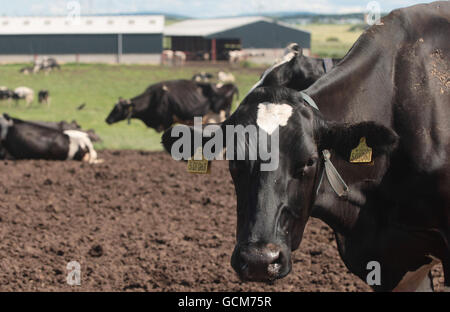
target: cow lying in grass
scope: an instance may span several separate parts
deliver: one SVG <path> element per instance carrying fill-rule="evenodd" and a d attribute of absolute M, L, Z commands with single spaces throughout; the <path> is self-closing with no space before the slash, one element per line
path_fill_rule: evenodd
<path fill-rule="evenodd" d="M 77 160 L 92 163 L 98 163 L 103 161 L 97 159 L 97 154 L 87 134 L 81 131 L 73 130 L 60 131 L 40 125 L 35 123 L 13 118 L 6 114 L 0 115 L 0 138 L 2 154 L 14 159 L 35 159 L 58 160 Z"/>

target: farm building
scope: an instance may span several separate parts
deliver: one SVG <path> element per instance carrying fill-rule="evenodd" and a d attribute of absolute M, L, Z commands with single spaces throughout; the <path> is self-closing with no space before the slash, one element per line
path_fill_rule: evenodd
<path fill-rule="evenodd" d="M 205 54 L 208 54 L 212 60 L 221 60 L 225 59 L 228 51 L 244 49 L 249 55 L 253 55 L 252 61 L 271 62 L 275 58 L 281 56 L 283 50 L 290 42 L 295 42 L 301 45 L 305 50 L 305 54 L 309 53 L 311 41 L 310 33 L 288 25 L 279 23 L 264 17 L 239 17 L 237 18 L 228 18 L 206 19 L 188 20 L 176 23 L 166 27 L 164 31 L 165 38 L 164 43 L 166 49 L 182 51 L 186 53 L 188 60 L 202 59 Z"/>
<path fill-rule="evenodd" d="M 162 50 L 164 22 L 164 16 L 151 15 L 147 16 L 85 16 L 77 18 L 55 17 L 0 17 L 0 63 L 15 62 L 28 62 L 41 55 L 52 56 L 63 62 L 112 62 L 139 63 L 159 63 Z"/>

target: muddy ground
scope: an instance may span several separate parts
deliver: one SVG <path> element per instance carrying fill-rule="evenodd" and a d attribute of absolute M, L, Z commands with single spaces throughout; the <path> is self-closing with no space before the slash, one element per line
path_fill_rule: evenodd
<path fill-rule="evenodd" d="M 236 291 L 370 291 L 365 284 L 347 270 L 339 257 L 332 232 L 328 226 L 316 219 L 310 220 L 300 249 L 293 253 L 293 273 L 272 285 L 240 282 L 229 264 L 234 244 L 235 218 L 235 198 L 233 186 L 225 162 L 215 162 L 211 175 L 203 176 L 187 174 L 186 164 L 172 161 L 167 154 L 131 151 L 104 151 L 99 154 L 106 162 L 94 166 L 75 162 L 29 161 L 5 161 L 0 164 L 0 291 Z M 81 264 L 81 286 L 70 286 L 66 283 L 67 263 L 74 260 Z M 436 286 L 440 287 L 443 283 L 442 271 L 438 267 L 434 272 Z"/>

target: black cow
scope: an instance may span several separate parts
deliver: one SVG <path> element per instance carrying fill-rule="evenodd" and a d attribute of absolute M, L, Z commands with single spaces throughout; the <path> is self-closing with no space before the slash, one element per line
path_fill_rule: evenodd
<path fill-rule="evenodd" d="M 285 277 L 291 271 L 291 252 L 299 247 L 305 226 L 310 216 L 320 218 L 334 229 L 341 257 L 349 270 L 366 281 L 372 265 L 379 264 L 381 280 L 371 280 L 376 291 L 400 291 L 433 290 L 430 268 L 442 261 L 446 288 L 450 287 L 450 89 L 449 83 L 450 53 L 450 3 L 443 1 L 393 11 L 378 24 L 365 31 L 342 61 L 328 74 L 324 76 L 302 93 L 282 87 L 258 87 L 249 94 L 233 115 L 221 125 L 222 131 L 226 125 L 255 125 L 270 132 L 279 125 L 279 146 L 270 146 L 279 152 L 279 167 L 273 171 L 261 171 L 263 159 L 230 161 L 230 169 L 237 195 L 237 242 L 232 258 L 232 266 L 242 279 L 265 281 Z M 373 154 L 364 153 L 368 158 L 362 163 L 349 162 L 360 150 L 363 137 Z M 168 130 L 163 137 L 164 146 L 169 151 L 175 139 Z"/>
<path fill-rule="evenodd" d="M 301 48 L 298 44 L 292 43 L 285 48 L 285 55 L 283 59 L 268 69 L 262 74 L 261 79 L 251 90 L 251 91 L 258 87 L 267 86 L 283 86 L 300 91 L 308 88 L 316 81 L 325 74 L 331 71 L 342 59 L 320 58 L 313 58 L 304 56 Z"/>
<path fill-rule="evenodd" d="M 34 121 L 27 121 L 31 123 L 32 123 L 57 130 L 64 132 L 64 131 L 69 130 L 77 130 L 86 133 L 91 141 L 94 142 L 101 142 L 102 140 L 95 132 L 93 129 L 85 130 L 83 130 L 81 126 L 80 126 L 75 119 L 71 122 L 62 121 L 58 122 Z"/>
<path fill-rule="evenodd" d="M 42 103 L 46 103 L 49 108 L 50 104 L 49 91 L 47 90 L 40 90 L 38 94 L 38 102 L 42 104 Z"/>
<path fill-rule="evenodd" d="M 0 141 L 1 149 L 14 159 L 36 159 L 59 160 L 76 160 L 85 161 L 91 163 L 98 163 L 97 154 L 93 146 L 86 133 L 75 130 L 71 130 L 61 131 L 30 122 L 25 121 L 11 117 L 6 114 L 0 115 Z"/>
<path fill-rule="evenodd" d="M 228 84 L 218 87 L 213 84 L 207 83 L 202 83 L 189 80 L 174 80 L 172 81 L 166 81 L 152 85 L 142 94 L 129 100 L 120 99 L 108 116 L 106 122 L 110 124 L 127 119 L 136 118 L 142 120 L 147 126 L 155 129 L 159 132 L 168 128 L 173 124 L 177 122 L 182 123 L 192 123 L 194 116 L 206 116 L 210 121 L 212 118 L 211 114 L 221 115 L 226 117 L 230 114 L 233 96 L 238 92 L 234 85 Z"/>

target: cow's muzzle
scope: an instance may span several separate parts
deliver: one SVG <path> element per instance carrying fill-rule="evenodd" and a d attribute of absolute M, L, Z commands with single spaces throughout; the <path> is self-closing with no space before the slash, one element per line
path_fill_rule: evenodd
<path fill-rule="evenodd" d="M 236 246 L 232 256 L 231 265 L 243 281 L 250 281 L 267 282 L 282 278 L 289 274 L 291 268 L 290 257 L 290 253 L 289 249 L 273 243 L 268 243 L 270 244 L 258 245 Z"/>

